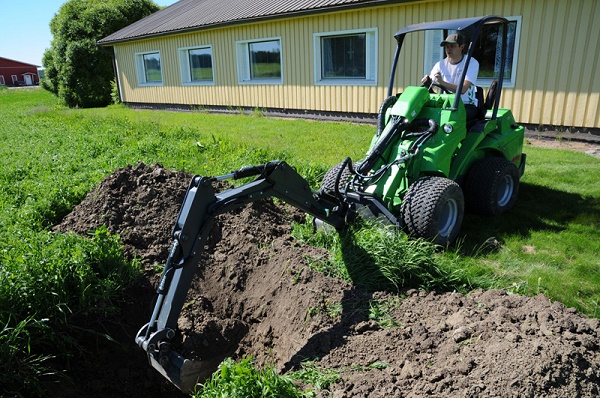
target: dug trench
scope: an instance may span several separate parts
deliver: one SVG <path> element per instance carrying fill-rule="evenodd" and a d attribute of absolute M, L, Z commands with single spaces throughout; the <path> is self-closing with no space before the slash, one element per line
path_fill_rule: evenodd
<path fill-rule="evenodd" d="M 541 295 L 529 298 L 500 291 L 475 291 L 465 295 L 453 292 L 424 291 L 408 287 L 400 294 L 367 291 L 311 269 L 308 261 L 329 256 L 324 250 L 300 243 L 291 236 L 292 222 L 305 220 L 303 214 L 289 206 L 264 199 L 217 218 L 180 318 L 175 347 L 185 357 L 206 360 L 252 356 L 258 365 L 272 364 L 281 372 L 297 369 L 304 360 L 311 360 L 324 369 L 335 369 L 340 379 L 317 396 L 354 397 L 594 397 L 600 395 L 600 323 Z M 102 225 L 120 236 L 127 256 L 140 259 L 145 275 L 127 290 L 114 319 L 88 325 L 98 333 L 81 336 L 85 354 L 73 358 L 68 375 L 71 381 L 49 391 L 49 396 L 126 397 L 175 397 L 179 392 L 150 367 L 143 351 L 133 342 L 138 329 L 149 321 L 156 285 L 160 274 L 153 267 L 164 263 L 171 241 L 171 231 L 192 175 L 155 166 L 140 164 L 117 170 L 100 183 L 55 229 L 85 234 Z M 387 326 L 369 319 L 367 310 L 372 302 L 394 303 Z"/>

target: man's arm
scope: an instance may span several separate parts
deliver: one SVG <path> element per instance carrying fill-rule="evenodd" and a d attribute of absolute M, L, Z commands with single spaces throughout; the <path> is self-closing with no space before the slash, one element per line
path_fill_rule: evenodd
<path fill-rule="evenodd" d="M 434 75 L 434 81 L 449 91 L 455 93 L 458 87 L 457 85 L 444 81 L 441 76 L 441 72 L 440 74 L 439 72 Z M 461 94 L 465 94 L 468 90 L 469 88 L 472 84 L 471 82 L 465 79 L 462 90 Z"/>
<path fill-rule="evenodd" d="M 479 64 L 477 60 L 473 58 L 471 58 L 463 86 L 461 94 L 465 94 L 471 86 L 476 84 L 472 82 L 476 82 L 479 70 Z M 447 82 L 442 79 L 441 73 L 437 72 L 434 77 L 434 81 L 442 86 L 448 90 L 452 92 L 456 92 L 458 85 Z"/>
<path fill-rule="evenodd" d="M 425 81 L 429 78 L 434 79 L 435 74 L 438 73 L 439 73 L 440 69 L 439 66 L 439 62 L 437 62 L 432 69 L 429 75 L 426 75 L 422 78 L 421 83 L 425 83 Z"/>

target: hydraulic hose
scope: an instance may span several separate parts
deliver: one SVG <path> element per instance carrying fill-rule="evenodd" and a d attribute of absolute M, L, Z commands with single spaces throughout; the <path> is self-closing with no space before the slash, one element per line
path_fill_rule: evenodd
<path fill-rule="evenodd" d="M 373 167 L 378 159 L 380 159 L 385 151 L 399 132 L 404 130 L 408 126 L 407 119 L 403 117 L 400 117 L 393 120 L 393 124 L 387 132 L 388 133 L 382 133 L 379 139 L 372 150 L 368 154 L 364 161 L 358 166 L 357 171 L 358 175 L 366 175 Z"/>

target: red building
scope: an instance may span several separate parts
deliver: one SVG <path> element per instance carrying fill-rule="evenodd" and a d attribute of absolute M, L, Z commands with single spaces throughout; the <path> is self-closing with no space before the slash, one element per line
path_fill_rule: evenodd
<path fill-rule="evenodd" d="M 35 85 L 39 84 L 38 66 L 18 61 L 0 57 L 0 85 L 15 86 L 20 86 Z"/>

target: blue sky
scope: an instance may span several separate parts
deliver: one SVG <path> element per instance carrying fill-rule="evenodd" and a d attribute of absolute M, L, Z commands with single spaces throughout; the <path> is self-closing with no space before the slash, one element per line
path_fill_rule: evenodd
<path fill-rule="evenodd" d="M 0 8 L 1 12 L 0 21 L 0 57 L 7 58 L 41 66 L 43 54 L 50 45 L 52 38 L 49 27 L 50 21 L 67 0 L 31 0 L 23 2 L 14 0 L 0 0 Z M 160 6 L 166 6 L 174 3 L 178 0 L 152 0 Z"/>

